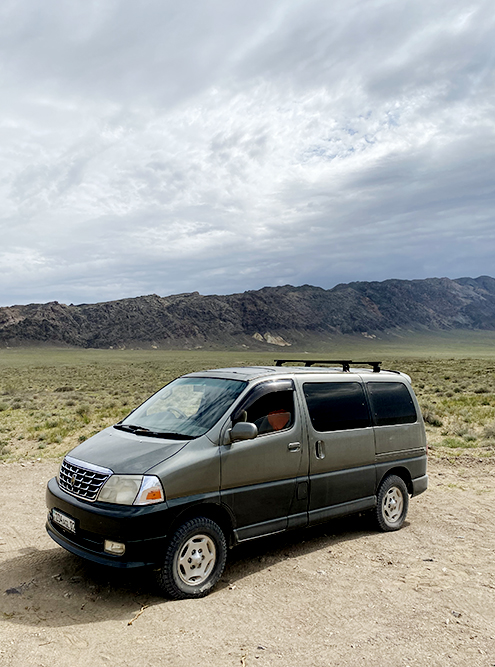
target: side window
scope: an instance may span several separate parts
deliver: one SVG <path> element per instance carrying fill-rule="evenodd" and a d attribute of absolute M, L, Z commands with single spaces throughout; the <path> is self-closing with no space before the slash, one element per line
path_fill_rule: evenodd
<path fill-rule="evenodd" d="M 303 389 L 307 404 L 312 425 L 316 431 L 323 432 L 361 428 L 370 426 L 370 420 L 368 406 L 362 385 L 357 382 L 333 383 L 304 383 Z"/>
<path fill-rule="evenodd" d="M 236 421 L 242 420 L 253 423 L 257 426 L 259 435 L 265 434 L 290 428 L 294 422 L 294 401 L 293 390 L 285 390 L 266 393 L 252 403 L 245 406 L 243 413 Z"/>
<path fill-rule="evenodd" d="M 415 407 L 411 396 L 406 386 L 402 383 L 388 382 L 371 382 L 367 384 L 370 397 L 374 424 L 378 426 L 400 424 L 413 423 L 417 421 L 417 416 Z"/>

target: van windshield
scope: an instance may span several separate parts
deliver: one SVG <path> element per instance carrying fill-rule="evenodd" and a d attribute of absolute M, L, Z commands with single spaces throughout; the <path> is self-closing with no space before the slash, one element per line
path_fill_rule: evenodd
<path fill-rule="evenodd" d="M 202 435 L 212 428 L 217 421 L 227 410 L 248 384 L 242 381 L 224 379 L 195 377 L 193 378 L 178 378 L 159 391 L 117 425 L 115 427 L 141 434 L 161 437 L 194 438 Z"/>

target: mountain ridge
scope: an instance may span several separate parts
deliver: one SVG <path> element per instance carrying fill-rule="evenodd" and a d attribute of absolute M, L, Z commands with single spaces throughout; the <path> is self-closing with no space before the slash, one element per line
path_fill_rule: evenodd
<path fill-rule="evenodd" d="M 154 294 L 91 304 L 66 305 L 55 301 L 44 303 L 0 307 L 0 347 L 18 347 L 42 344 L 92 348 L 155 347 L 181 348 L 242 346 L 246 347 L 287 346 L 332 336 L 353 334 L 374 335 L 385 332 L 463 329 L 495 330 L 495 279 L 487 275 L 476 278 L 433 278 L 413 280 L 390 279 L 385 281 L 341 283 L 328 290 L 310 285 L 269 287 L 228 295 L 202 295 L 196 292 L 165 296 Z"/>

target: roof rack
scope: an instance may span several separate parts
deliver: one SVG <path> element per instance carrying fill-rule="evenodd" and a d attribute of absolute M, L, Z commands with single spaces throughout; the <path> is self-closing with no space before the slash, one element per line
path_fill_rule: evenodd
<path fill-rule="evenodd" d="M 371 366 L 374 373 L 379 373 L 381 369 L 380 370 L 381 361 L 363 361 L 341 360 L 312 360 L 290 359 L 275 359 L 275 366 L 281 366 L 286 363 L 297 364 L 304 364 L 305 367 L 310 367 L 314 365 L 329 364 L 335 364 L 342 365 L 342 370 L 349 373 L 351 364 L 358 364 Z"/>

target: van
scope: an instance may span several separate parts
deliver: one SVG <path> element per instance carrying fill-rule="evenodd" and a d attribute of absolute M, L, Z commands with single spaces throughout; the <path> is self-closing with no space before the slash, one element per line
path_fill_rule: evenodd
<path fill-rule="evenodd" d="M 427 490 L 427 445 L 421 413 L 407 374 L 381 369 L 381 362 L 276 360 L 276 366 L 227 368 L 189 373 L 172 381 L 122 420 L 78 445 L 64 458 L 57 476 L 48 482 L 46 496 L 48 515 L 46 527 L 51 538 L 70 552 L 94 562 L 121 568 L 153 567 L 160 591 L 172 600 L 205 596 L 222 576 L 229 547 L 248 540 L 314 524 L 357 512 L 371 511 L 379 531 L 396 531 L 404 525 L 410 497 Z"/>

